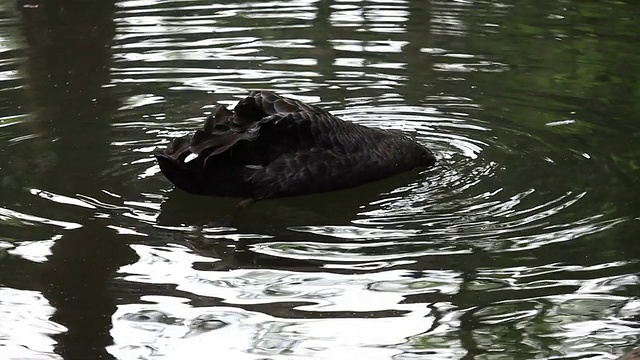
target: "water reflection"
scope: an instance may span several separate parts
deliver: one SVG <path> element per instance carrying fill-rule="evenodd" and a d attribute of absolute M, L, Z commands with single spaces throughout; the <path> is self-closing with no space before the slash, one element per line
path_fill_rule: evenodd
<path fill-rule="evenodd" d="M 277 2 L 123 1 L 86 5 L 73 1 L 45 2 L 22 0 L 18 9 L 0 4 L 0 216 L 0 320 L 9 329 L 0 334 L 12 358 L 205 358 L 212 354 L 237 358 L 341 358 L 352 353 L 370 358 L 613 358 L 637 341 L 640 312 L 638 301 L 637 184 L 637 102 L 634 96 L 637 29 L 632 25 L 639 9 L 623 2 L 537 3 L 528 2 L 312 1 Z M 236 212 L 237 199 L 197 198 L 174 190 L 159 174 L 151 153 L 197 126 L 217 102 L 230 106 L 252 88 L 269 89 L 319 105 L 348 120 L 371 126 L 404 130 L 437 152 L 437 167 L 340 192 L 262 202 Z"/>
<path fill-rule="evenodd" d="M 112 350 L 117 356 L 136 355 L 145 358 L 160 355 L 176 358 L 187 355 L 195 359 L 210 358 L 211 344 L 226 344 L 215 351 L 217 355 L 241 359 L 251 359 L 269 357 L 288 358 L 301 357 L 341 358 L 346 353 L 378 359 L 387 359 L 402 352 L 395 348 L 409 334 L 428 328 L 431 324 L 428 318 L 418 317 L 413 319 L 400 317 L 375 319 L 342 318 L 332 319 L 294 319 L 274 317 L 257 312 L 244 310 L 234 307 L 202 307 L 196 310 L 176 298 L 149 297 L 145 300 L 159 304 L 169 301 L 173 304 L 171 314 L 159 313 L 148 316 L 148 309 L 155 305 L 146 306 L 144 310 L 134 306 L 121 309 L 117 313 L 123 325 L 118 331 L 118 337 L 143 340 Z M 399 331 L 391 332 L 384 330 L 392 326 Z M 167 341 L 170 337 L 178 341 Z"/>
<path fill-rule="evenodd" d="M 0 334 L 3 339 L 13 338 L 22 335 L 20 342 L 6 344 L 3 348 L 3 355 L 8 358 L 51 359 L 59 358 L 54 353 L 55 341 L 49 336 L 65 332 L 67 329 L 49 320 L 55 310 L 37 291 L 19 290 L 2 287 L 0 291 L 0 313 L 5 324 Z"/>
<path fill-rule="evenodd" d="M 109 46 L 114 33 L 113 22 L 115 3 L 103 2 L 98 6 L 70 2 L 62 4 L 44 3 L 22 4 L 22 21 L 29 46 L 27 54 L 27 92 L 31 104 L 35 109 L 27 125 L 36 130 L 37 138 L 23 145 L 29 148 L 22 150 L 36 155 L 32 161 L 40 161 L 39 171 L 22 174 L 22 179 L 29 179 L 31 202 L 23 208 L 30 212 L 42 213 L 49 217 L 69 217 L 82 222 L 76 226 L 62 225 L 69 231 L 57 236 L 43 265 L 34 273 L 45 286 L 36 286 L 56 310 L 50 319 L 66 329 L 55 336 L 55 352 L 65 358 L 109 358 L 105 348 L 111 341 L 108 331 L 110 324 L 109 316 L 114 310 L 116 294 L 107 289 L 111 272 L 135 257 L 130 249 L 120 241 L 113 241 L 103 231 L 105 224 L 85 220 L 96 207 L 78 198 L 78 194 L 95 194 L 100 192 L 100 185 L 96 181 L 108 161 L 108 143 L 103 140 L 110 136 L 109 117 L 115 109 L 115 101 L 103 86 L 109 82 L 110 55 Z M 62 221 L 44 219 L 43 223 L 66 224 Z M 56 208 L 44 204 L 59 203 L 64 215 Z M 26 197 L 20 191 L 13 196 Z"/>

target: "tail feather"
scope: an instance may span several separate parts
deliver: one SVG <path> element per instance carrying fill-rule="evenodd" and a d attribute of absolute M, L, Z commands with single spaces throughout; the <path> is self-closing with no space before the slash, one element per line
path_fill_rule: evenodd
<path fill-rule="evenodd" d="M 198 177 L 193 174 L 184 166 L 182 161 L 176 160 L 165 154 L 156 154 L 155 156 L 162 172 L 166 178 L 170 181 L 177 187 L 189 193 L 198 193 L 197 189 L 202 186 L 198 181 Z"/>
<path fill-rule="evenodd" d="M 189 149 L 190 145 L 190 136 L 185 136 L 180 138 L 176 138 L 172 140 L 168 147 L 161 155 L 168 157 L 174 160 L 174 161 L 178 161 L 182 162 L 190 153 Z"/>

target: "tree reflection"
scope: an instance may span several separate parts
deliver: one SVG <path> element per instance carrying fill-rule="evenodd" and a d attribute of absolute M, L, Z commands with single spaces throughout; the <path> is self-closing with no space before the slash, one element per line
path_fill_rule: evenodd
<path fill-rule="evenodd" d="M 95 194 L 100 191 L 95 180 L 105 168 L 108 157 L 109 120 L 115 108 L 115 102 L 104 86 L 109 82 L 110 46 L 114 33 L 115 1 L 19 1 L 24 27 L 29 47 L 27 88 L 34 110 L 32 125 L 39 136 L 35 160 L 43 163 L 38 172 L 31 174 L 33 185 L 40 184 L 42 188 L 63 194 Z M 73 216 L 83 220 L 81 228 L 66 233 L 51 247 L 52 254 L 42 269 L 42 292 L 56 309 L 53 320 L 65 326 L 68 330 L 57 337 L 56 352 L 66 359 L 99 359 L 112 357 L 104 349 L 110 344 L 111 315 L 115 309 L 117 294 L 109 289 L 114 271 L 132 260 L 133 255 L 126 242 L 104 231 L 104 224 L 97 220 L 86 220 L 89 215 L 84 208 L 68 207 Z"/>

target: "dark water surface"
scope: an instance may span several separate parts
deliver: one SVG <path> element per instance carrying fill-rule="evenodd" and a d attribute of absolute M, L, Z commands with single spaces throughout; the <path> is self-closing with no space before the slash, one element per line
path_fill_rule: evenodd
<path fill-rule="evenodd" d="M 613 359 L 640 342 L 640 2 L 579 0 L 534 1 L 302 0 L 256 2 L 231 0 L 39 1 L 0 1 L 0 359 Z M 352 122 L 407 131 L 438 154 L 436 167 L 341 192 L 261 202 L 234 213 L 238 199 L 198 198 L 174 190 L 159 172 L 151 153 L 196 127 L 217 102 L 231 105 L 251 89 L 268 89 L 322 106 Z"/>

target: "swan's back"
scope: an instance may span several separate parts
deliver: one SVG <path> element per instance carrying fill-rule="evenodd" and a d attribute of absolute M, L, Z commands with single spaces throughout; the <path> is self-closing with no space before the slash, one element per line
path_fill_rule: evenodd
<path fill-rule="evenodd" d="M 209 195 L 250 197 L 256 199 L 296 195 L 341 189 L 380 179 L 415 168 L 431 166 L 435 163 L 435 158 L 429 150 L 399 132 L 370 128 L 344 121 L 317 107 L 265 91 L 251 93 L 237 104 L 233 112 L 220 106 L 214 115 L 208 117 L 202 130 L 198 130 L 193 135 L 175 139 L 163 153 L 156 155 L 163 174 L 178 187 L 190 193 Z"/>

